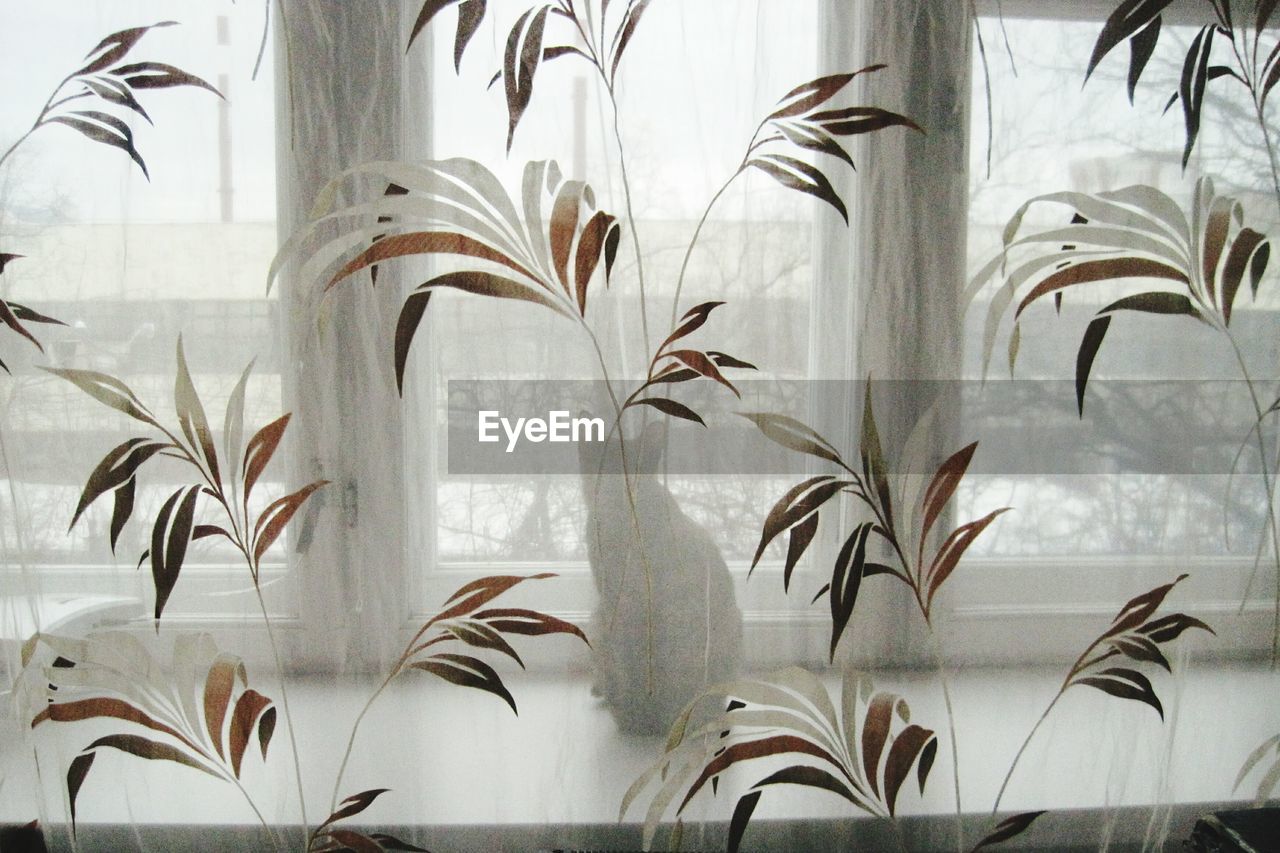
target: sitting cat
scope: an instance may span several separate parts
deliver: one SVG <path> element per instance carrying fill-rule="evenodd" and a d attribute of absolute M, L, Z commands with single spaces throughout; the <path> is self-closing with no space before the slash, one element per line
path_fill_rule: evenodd
<path fill-rule="evenodd" d="M 622 443 L 616 435 L 608 443 L 579 444 L 579 459 L 586 509 L 588 555 L 598 597 L 591 639 L 595 653 L 596 691 L 609 707 L 621 731 L 630 734 L 665 734 L 679 711 L 705 687 L 736 677 L 742 655 L 742 620 L 729 571 L 709 532 L 682 512 L 675 499 L 654 474 L 661 456 L 664 427 L 650 422 L 639 439 L 625 441 L 627 477 L 623 476 Z"/>

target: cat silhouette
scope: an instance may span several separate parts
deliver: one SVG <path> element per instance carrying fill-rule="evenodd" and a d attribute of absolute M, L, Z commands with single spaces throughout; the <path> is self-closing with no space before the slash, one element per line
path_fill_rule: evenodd
<path fill-rule="evenodd" d="M 621 731 L 628 734 L 665 734 L 680 710 L 705 687 L 736 677 L 742 659 L 742 619 L 728 568 L 710 533 L 682 511 L 672 494 L 655 474 L 663 454 L 664 425 L 650 422 L 637 439 L 621 440 L 616 432 L 608 442 L 579 443 L 579 461 L 586 512 L 586 545 L 598 597 L 591 637 L 596 669 L 595 693 L 603 698 Z"/>

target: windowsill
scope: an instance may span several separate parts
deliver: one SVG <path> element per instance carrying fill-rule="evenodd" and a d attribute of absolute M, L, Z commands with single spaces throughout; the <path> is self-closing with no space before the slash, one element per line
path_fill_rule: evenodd
<path fill-rule="evenodd" d="M 492 696 L 408 674 L 383 695 L 365 719 L 342 785 L 341 796 L 372 788 L 392 788 L 357 819 L 367 826 L 612 825 L 627 786 L 659 755 L 661 739 L 620 736 L 584 677 L 508 674 L 503 675 L 521 710 L 518 717 Z M 1234 775 L 1252 748 L 1274 732 L 1275 675 L 1262 665 L 1236 664 L 1202 667 L 1192 665 L 1182 682 L 1165 675 L 1152 678 L 1167 708 L 1163 725 L 1152 708 L 1076 687 L 1063 697 L 1026 751 L 1000 808 L 1003 813 L 1047 808 L 1110 815 L 1117 809 L 1162 804 L 1199 804 L 1248 799 L 1251 782 L 1233 794 Z M 1009 762 L 1060 684 L 1061 668 L 966 669 L 951 674 L 965 810 L 977 816 L 989 809 Z M 78 798 L 78 819 L 85 824 L 249 825 L 255 818 L 234 788 L 164 761 L 142 767 L 138 759 L 108 752 L 101 755 Z M 297 679 L 289 696 L 296 720 L 311 824 L 327 813 L 331 786 L 350 728 L 376 682 Z M 904 671 L 878 676 L 875 685 L 902 693 L 912 705 L 912 721 L 939 730 L 943 740 L 923 798 L 904 788 L 898 814 L 941 819 L 954 811 L 951 760 L 939 681 L 933 671 Z M 251 749 L 242 780 L 270 822 L 298 823 L 287 731 L 280 725 L 265 766 Z M 860 816 L 837 798 L 779 787 L 767 790 L 756 818 L 846 819 Z M 65 769 L 79 746 L 106 732 L 86 725 L 81 737 L 66 725 L 58 738 L 37 731 L 43 763 Z M 0 807 L 0 823 L 26 822 L 37 815 L 37 791 L 8 790 Z M 684 814 L 686 824 L 726 820 L 732 800 L 722 795 L 717 801 L 701 795 Z M 1 768 L 13 771 L 32 757 L 22 736 L 6 736 Z M 42 773 L 45 803 L 65 802 L 62 772 Z M 764 773 L 748 767 L 736 783 L 752 784 Z M 643 799 L 626 815 L 629 822 L 643 821 Z M 63 823 L 66 815 L 48 814 L 44 823 Z M 273 697 L 275 692 L 260 675 L 257 685 Z M 1257 698 L 1223 703 L 1224 696 Z M 736 780 L 725 779 L 731 797 Z"/>

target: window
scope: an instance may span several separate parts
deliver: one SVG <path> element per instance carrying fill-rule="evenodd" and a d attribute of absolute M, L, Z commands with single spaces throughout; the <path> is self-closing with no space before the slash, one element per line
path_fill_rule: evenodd
<path fill-rule="evenodd" d="M 151 593 L 150 572 L 132 569 L 149 544 L 150 520 L 173 489 L 171 470 L 140 478 L 133 521 L 125 527 L 113 555 L 107 544 L 113 504 L 109 497 L 91 506 L 68 534 L 67 525 L 87 477 L 109 449 L 136 433 L 134 424 L 37 366 L 72 367 L 106 372 L 123 380 L 156 412 L 172 419 L 175 342 L 180 336 L 210 419 L 219 425 L 228 395 L 248 360 L 256 358 L 246 418 L 259 426 L 281 409 L 278 300 L 264 296 L 263 273 L 276 248 L 271 53 L 264 55 L 260 81 L 251 81 L 262 21 L 210 7 L 185 13 L 182 25 L 156 27 L 140 38 L 129 59 L 178 65 L 217 88 L 226 98 L 199 88 L 138 88 L 137 100 L 155 126 L 126 106 L 98 99 L 70 100 L 48 114 L 75 119 L 74 109 L 109 113 L 125 122 L 149 175 L 123 151 L 87 138 L 70 125 L 49 122 L 13 148 L 4 169 L 2 251 L 22 254 L 4 269 L 4 296 L 65 322 L 66 326 L 40 326 L 45 353 L 6 340 L 2 356 L 13 374 L 3 385 L 5 488 L 0 490 L 0 514 L 5 518 L 4 587 L 60 600 L 85 597 L 122 600 L 132 615 L 144 616 Z M 14 9 L 7 13 L 2 60 L 8 84 L 0 126 L 10 143 L 23 136 L 66 71 L 82 67 L 86 51 L 107 33 L 165 19 L 172 11 L 167 3 L 135 2 L 74 9 Z M 258 611 L 234 551 L 206 541 L 196 545 L 167 612 L 176 620 L 208 624 Z M 269 604 L 280 616 L 297 613 L 282 541 L 268 558 L 264 578 Z M 268 472 L 261 497 L 279 496 L 284 487 L 282 467 Z M 72 81 L 58 95 L 74 95 L 84 88 Z"/>
<path fill-rule="evenodd" d="M 817 74 L 819 4 L 717 3 L 656 5 L 645 13 L 646 36 L 629 47 L 627 61 L 654 68 L 642 81 L 624 78 L 616 94 L 622 111 L 620 130 L 643 264 L 648 341 L 643 339 L 635 248 L 629 235 L 622 240 L 610 288 L 593 291 L 587 319 L 600 339 L 612 381 L 631 388 L 671 326 L 671 303 L 688 244 L 708 203 L 736 169 L 758 121 L 787 90 Z M 410 526 L 413 574 L 423 580 L 416 602 L 428 612 L 465 579 L 499 570 L 552 570 L 559 573 L 556 612 L 579 621 L 588 618 L 596 595 L 586 554 L 582 479 L 574 466 L 546 476 L 462 475 L 449 470 L 446 442 L 430 438 L 447 432 L 451 393 L 461 393 L 466 380 L 505 380 L 512 385 L 539 380 L 600 380 L 600 367 L 587 336 L 564 319 L 524 304 L 445 293 L 431 305 L 430 353 L 410 365 L 405 404 L 418 418 L 406 451 L 414 473 L 406 478 L 418 522 Z M 809 339 L 817 311 L 814 254 L 816 224 L 835 213 L 751 170 L 733 181 L 710 209 L 687 270 L 680 312 L 707 300 L 725 300 L 702 334 L 705 345 L 762 365 L 763 371 L 732 374 L 760 408 L 797 404 L 786 396 L 807 393 L 799 381 L 811 376 Z M 430 30 L 426 56 L 432 114 L 450 117 L 432 124 L 431 157 L 470 156 L 493 168 L 507 188 L 517 191 L 525 161 L 555 158 L 566 177 L 588 180 L 602 208 L 625 219 L 626 198 L 608 94 L 585 63 L 560 58 L 539 71 L 532 104 L 519 126 L 509 155 L 505 148 L 506 112 L 501 83 L 478 100 L 502 53 L 486 45 L 465 55 L 460 75 L 453 70 L 453 30 L 447 25 Z M 745 579 L 758 538 L 759 515 L 791 484 L 783 477 L 716 475 L 669 469 L 665 482 L 684 512 L 709 531 L 734 574 L 739 602 L 765 619 L 777 617 L 776 577 Z M 744 454 L 758 449 L 751 430 L 730 413 L 742 406 L 727 390 L 702 395 L 708 425 L 735 438 Z M 732 34 L 693 56 L 675 60 L 675 47 L 711 26 Z M 584 407 L 608 415 L 607 396 L 599 384 L 585 389 Z M 751 55 L 765 49 L 773 59 L 752 71 Z M 625 421 L 629 439 L 642 421 L 631 412 Z M 695 60 L 699 71 L 696 91 L 685 90 Z M 772 553 L 764 574 L 780 573 L 781 560 Z M 703 454 L 714 441 L 695 437 L 688 440 Z"/>
<path fill-rule="evenodd" d="M 970 550 L 970 569 L 953 590 L 952 614 L 959 634 L 981 637 L 972 646 L 975 656 L 998 660 L 1014 654 L 1001 639 L 1011 625 L 1034 631 L 1046 660 L 1076 644 L 1075 626 L 1109 616 L 1133 589 L 1145 589 L 1186 570 L 1195 612 L 1210 621 L 1245 608 L 1244 620 L 1219 619 L 1232 625 L 1224 641 L 1239 649 L 1269 647 L 1274 567 L 1254 568 L 1266 516 L 1265 493 L 1253 450 L 1234 456 L 1253 422 L 1248 393 L 1230 346 L 1219 331 L 1188 319 L 1129 313 L 1117 316 L 1094 362 L 1081 416 L 1076 410 L 1077 351 L 1097 311 L 1134 290 L 1132 281 L 1072 287 L 1058 309 L 1045 300 L 1024 314 L 1014 382 L 1009 371 L 1010 322 L 1007 315 L 995 336 L 986 332 L 995 280 L 967 308 L 964 339 L 965 440 L 981 439 L 972 475 L 962 491 L 964 518 L 978 517 L 1000 506 L 1013 506 Z M 1102 62 L 1082 89 L 1081 61 L 1091 54 L 1101 19 L 1059 20 L 1045 7 L 1005 3 L 1003 18 L 993 9 L 979 19 L 986 59 L 974 44 L 972 77 L 968 272 L 971 277 L 1000 252 L 1005 224 L 1025 200 L 1060 189 L 1092 194 L 1141 183 L 1160 189 L 1186 210 L 1200 175 L 1213 175 L 1218 193 L 1239 198 L 1251 226 L 1267 234 L 1276 214 L 1265 153 L 1238 141 L 1258 129 L 1237 87 L 1209 88 L 1200 136 L 1184 172 L 1177 145 L 1185 133 L 1180 104 L 1162 114 L 1201 16 L 1178 6 L 1168 14 L 1160 44 L 1134 93 L 1134 105 L 1128 105 L 1122 51 Z M 1254 376 L 1266 375 L 1276 359 L 1273 297 L 1262 292 L 1237 314 L 1231 329 Z M 1071 213 L 1048 202 L 1029 211 L 1030 230 L 1066 225 Z"/>

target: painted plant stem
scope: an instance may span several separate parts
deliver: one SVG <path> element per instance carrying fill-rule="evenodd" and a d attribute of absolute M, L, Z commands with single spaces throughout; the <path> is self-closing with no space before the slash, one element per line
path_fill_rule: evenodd
<path fill-rule="evenodd" d="M 672 309 L 670 322 L 674 327 L 679 311 L 679 306 L 688 265 L 702 230 L 708 220 L 711 210 L 733 182 L 746 168 L 746 157 L 742 163 L 729 179 L 724 182 L 712 197 L 703 212 L 695 228 L 685 252 L 677 279 L 675 290 L 672 301 Z"/>
<path fill-rule="evenodd" d="M 675 290 L 672 301 L 672 309 L 670 322 L 674 327 L 679 311 L 680 301 L 687 270 L 698 240 L 713 208 L 729 187 L 746 169 L 752 152 L 758 147 L 758 137 L 767 120 L 760 123 L 753 134 L 742 159 L 736 169 L 714 194 L 706 206 L 695 228 L 685 252 L 677 279 Z"/>
<path fill-rule="evenodd" d="M 1242 374 L 1255 414 L 1255 424 L 1251 431 L 1256 441 L 1259 457 L 1266 503 L 1267 520 L 1266 525 L 1271 542 L 1273 561 L 1277 569 L 1276 586 L 1273 614 L 1273 643 L 1271 665 L 1274 670 L 1280 662 L 1280 530 L 1277 525 L 1272 475 L 1262 432 L 1265 413 L 1255 385 L 1234 335 L 1224 326 L 1221 330 L 1229 342 Z M 1257 569 L 1256 563 L 1246 588 L 1245 598 L 1241 602 L 1242 610 L 1256 575 Z"/>
<path fill-rule="evenodd" d="M 221 483 L 172 432 L 160 425 L 160 430 L 181 453 L 184 458 L 199 471 L 206 484 L 207 492 L 213 496 L 225 513 L 231 526 L 231 541 L 245 559 L 267 633 L 280 690 L 282 710 L 288 732 L 296 786 L 299 802 L 299 812 L 304 828 L 308 825 L 299 751 L 297 745 L 294 721 L 291 713 L 282 658 L 260 585 L 261 566 L 247 543 L 236 513 L 232 508 L 235 501 L 228 497 Z M 247 532 L 250 526 L 247 507 L 248 496 L 244 495 L 240 504 L 244 511 L 243 531 Z"/>
<path fill-rule="evenodd" d="M 633 248 L 635 253 L 638 285 L 640 298 L 640 314 L 642 335 L 644 348 L 648 350 L 650 337 L 648 327 L 646 288 L 643 264 L 643 255 L 633 211 L 632 195 L 623 142 L 620 128 L 619 111 L 612 85 L 609 85 L 608 92 L 614 115 L 613 125 L 615 141 L 617 145 L 621 177 L 623 186 L 628 228 L 631 235 Z"/>
<path fill-rule="evenodd" d="M 1002 782 L 992 808 L 991 815 L 995 816 L 998 812 L 1001 801 L 1014 772 L 1024 752 L 1061 697 L 1065 692 L 1067 685 L 1064 683 L 1037 720 L 1019 748 Z"/>
<path fill-rule="evenodd" d="M 943 694 L 953 766 L 953 784 L 956 813 L 956 844 L 958 853 L 964 853 L 965 849 L 958 750 L 958 741 L 949 675 L 943 655 L 942 645 L 929 617 L 925 615 L 926 624 Z"/>

